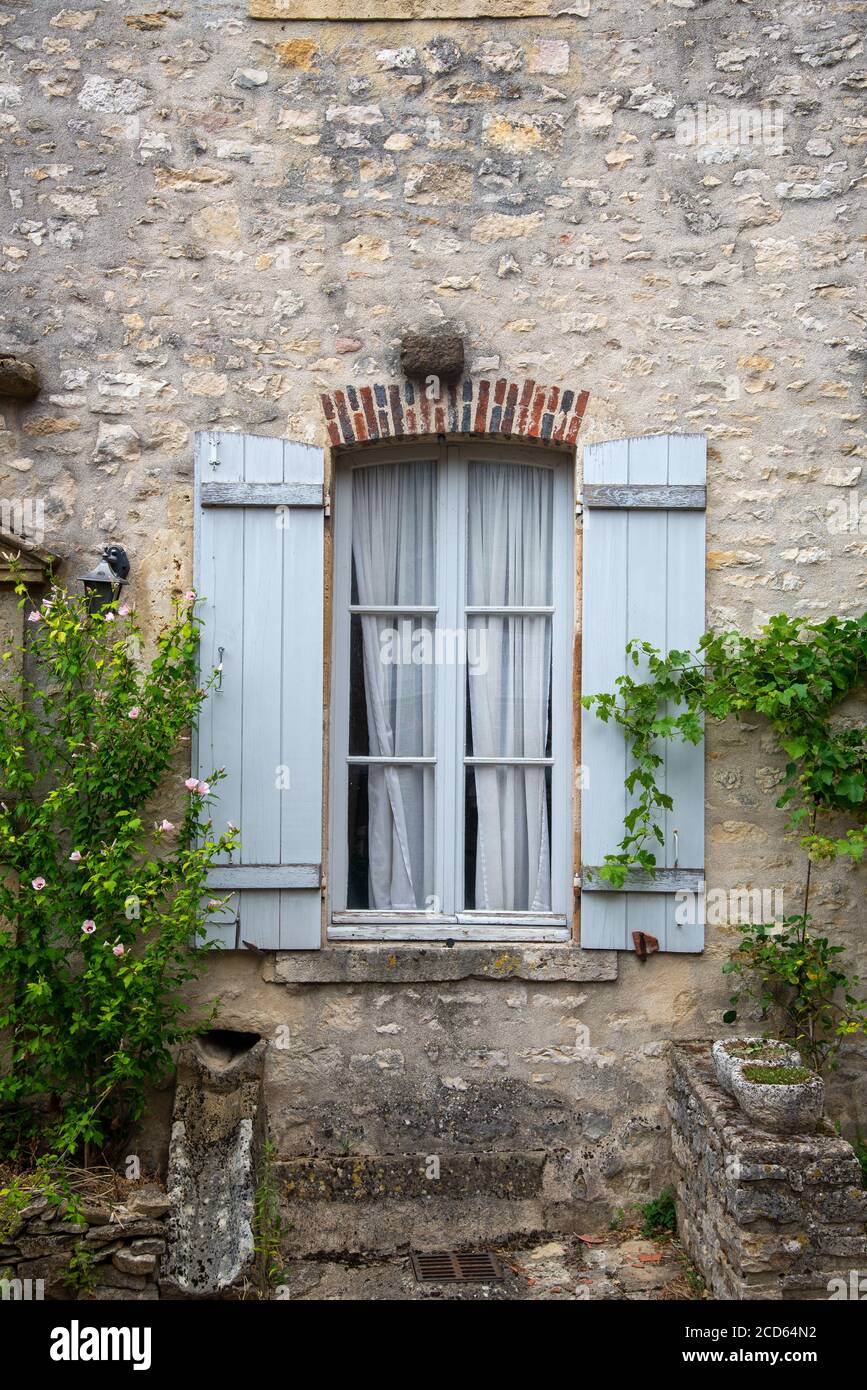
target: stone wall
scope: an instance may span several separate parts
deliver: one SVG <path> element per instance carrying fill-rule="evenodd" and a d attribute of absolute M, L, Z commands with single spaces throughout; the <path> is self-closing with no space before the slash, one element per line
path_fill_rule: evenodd
<path fill-rule="evenodd" d="M 863 608 L 867 506 L 863 504 L 865 71 L 863 0 L 637 5 L 628 0 L 591 0 L 556 18 L 275 24 L 248 19 L 245 0 L 207 0 L 154 11 L 107 1 L 9 0 L 0 16 L 0 149 L 4 178 L 0 347 L 36 362 L 44 389 L 33 404 L 2 404 L 0 495 L 44 500 L 47 545 L 72 577 L 109 541 L 124 543 L 132 562 L 131 598 L 151 630 L 192 575 L 192 432 L 210 426 L 329 442 L 320 397 L 346 386 L 399 380 L 399 341 L 405 330 L 450 321 L 466 339 L 469 375 L 566 383 L 591 392 L 577 446 L 599 438 L 657 431 L 703 431 L 709 436 L 709 622 L 751 629 L 775 610 L 818 616 Z M 220 998 L 218 1023 L 267 1038 L 266 1090 L 284 1161 L 292 1167 L 350 1156 L 416 1165 L 430 1152 L 489 1155 L 492 1175 L 519 1158 L 524 1226 L 576 1202 L 588 1221 L 659 1186 L 665 1176 L 665 1040 L 719 1034 L 727 992 L 719 970 L 737 934 L 727 921 L 709 927 L 705 956 L 621 960 L 617 977 L 497 974 L 492 962 L 455 979 L 443 951 L 437 976 L 400 949 L 401 979 L 388 976 L 375 949 L 359 979 L 341 976 L 343 948 L 322 951 L 310 979 L 254 953 L 217 960 L 195 999 Z M 708 887 L 782 888 L 786 910 L 796 907 L 804 867 L 780 835 L 784 815 L 771 808 L 782 770 L 760 725 L 713 730 L 708 742 Z M 846 865 L 815 874 L 813 908 L 867 971 L 857 877 Z M 867 1128 L 867 1069 L 854 1049 L 845 1059 L 833 1113 Z M 707 132 L 708 104 L 724 114 L 734 138 Z M 143 1142 L 165 1159 L 168 1133 L 155 1127 Z M 491 1209 L 492 1229 L 514 1221 L 516 1207 Z"/>
<path fill-rule="evenodd" d="M 98 1300 L 157 1300 L 160 1260 L 166 1249 L 164 1218 L 170 1206 L 164 1192 L 146 1185 L 134 1189 L 124 1203 L 83 1201 L 81 1221 L 73 1221 L 41 1195 L 20 1213 L 17 1221 L 0 1245 L 0 1298 L 16 1300 L 94 1298 Z M 70 1259 L 78 1257 L 77 1271 L 70 1273 Z"/>
<path fill-rule="evenodd" d="M 290 1261 L 305 1255 L 398 1249 L 410 1242 L 463 1242 L 599 1229 L 617 1208 L 628 1209 L 670 1181 L 670 1162 L 666 1115 L 668 1037 L 690 1036 L 705 1025 L 709 1001 L 691 987 L 696 964 L 687 958 L 668 958 L 664 972 L 609 952 L 582 952 L 571 946 L 414 946 L 391 944 L 302 953 L 217 958 L 197 997 L 219 996 L 220 1027 L 255 1030 L 267 1040 L 264 1079 L 269 1128 L 277 1146 L 284 1189 L 284 1252 Z M 159 1162 L 157 1147 L 144 1153 L 142 1161 Z"/>
<path fill-rule="evenodd" d="M 707 1044 L 679 1044 L 672 1049 L 672 1145 L 677 1187 L 678 1234 L 714 1297 L 724 1299 L 823 1299 L 850 1296 L 851 1274 L 855 1270 L 855 1289 L 867 1261 L 867 1192 L 861 1187 L 861 1168 L 852 1147 L 825 1123 L 816 1135 L 782 1136 L 756 1130 L 734 1101 L 717 1086 Z"/>

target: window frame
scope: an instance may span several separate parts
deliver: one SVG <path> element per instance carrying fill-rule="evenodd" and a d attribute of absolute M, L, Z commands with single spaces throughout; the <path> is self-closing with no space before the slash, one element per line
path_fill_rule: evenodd
<path fill-rule="evenodd" d="M 573 911 L 573 737 L 572 678 L 575 585 L 574 452 L 546 445 L 442 440 L 391 444 L 340 453 L 335 463 L 332 496 L 333 531 L 330 745 L 329 760 L 329 850 L 327 934 L 329 940 L 388 940 L 561 942 L 571 940 Z M 442 675 L 453 668 L 438 666 L 435 684 L 435 897 L 446 906 L 455 895 L 455 911 L 389 911 L 347 908 L 349 742 L 352 507 L 352 472 L 358 467 L 428 460 L 437 463 L 436 628 L 466 627 L 467 479 L 471 461 L 531 464 L 552 470 L 554 484 L 552 553 L 551 802 L 550 840 L 552 909 L 551 913 L 470 911 L 460 908 L 464 854 L 464 780 L 466 764 L 465 680 L 453 679 L 450 690 Z M 446 759 L 443 752 L 451 747 L 457 755 Z"/>

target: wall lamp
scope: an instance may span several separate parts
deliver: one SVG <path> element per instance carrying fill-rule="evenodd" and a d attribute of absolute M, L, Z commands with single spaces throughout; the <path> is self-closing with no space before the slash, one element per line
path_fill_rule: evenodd
<path fill-rule="evenodd" d="M 88 611 L 93 614 L 101 612 L 104 608 L 117 602 L 120 596 L 121 588 L 126 583 L 130 570 L 129 560 L 124 549 L 116 544 L 104 548 L 100 561 L 92 571 L 79 577 L 84 586 L 88 601 Z"/>

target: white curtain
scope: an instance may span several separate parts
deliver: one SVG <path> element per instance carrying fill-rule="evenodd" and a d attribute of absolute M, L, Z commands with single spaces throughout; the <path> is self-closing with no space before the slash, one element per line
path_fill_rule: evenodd
<path fill-rule="evenodd" d="M 525 607 L 551 605 L 553 481 L 550 470 L 530 466 L 470 464 L 468 485 L 468 606 Z M 495 758 L 546 756 L 551 662 L 551 617 L 477 616 L 469 618 L 468 646 L 480 655 L 468 674 L 473 755 Z M 545 767 L 477 766 L 467 769 L 467 777 L 474 777 L 478 815 L 475 884 L 475 910 L 551 911 L 550 847 Z"/>
<path fill-rule="evenodd" d="M 431 605 L 435 603 L 435 533 L 436 465 L 422 462 L 359 468 L 353 474 L 353 552 L 356 601 L 359 605 Z M 369 908 L 382 910 L 425 909 L 433 892 L 434 767 L 368 767 L 368 880 Z M 364 683 L 370 756 L 425 756 L 434 754 L 434 663 L 412 660 L 413 639 L 424 627 L 433 634 L 430 620 L 380 615 L 361 617 Z"/>

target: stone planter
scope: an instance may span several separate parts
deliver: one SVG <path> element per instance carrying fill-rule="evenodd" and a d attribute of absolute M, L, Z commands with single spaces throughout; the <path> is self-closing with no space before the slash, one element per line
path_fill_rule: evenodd
<path fill-rule="evenodd" d="M 729 1038 L 714 1042 L 712 1049 L 712 1059 L 718 1083 L 727 1094 L 734 1097 L 735 1093 L 733 1081 L 734 1073 L 744 1065 L 753 1062 L 768 1064 L 778 1063 L 791 1066 L 802 1066 L 801 1056 L 791 1045 L 777 1039 L 745 1038 Z M 747 1045 L 761 1046 L 762 1051 L 741 1057 L 731 1049 L 742 1048 Z"/>
<path fill-rule="evenodd" d="M 744 1113 L 761 1129 L 775 1133 L 800 1134 L 813 1133 L 822 1117 L 824 1108 L 824 1084 L 819 1076 L 805 1068 L 788 1066 L 772 1067 L 748 1062 L 739 1066 L 732 1074 L 734 1096 Z M 779 1073 L 780 1080 L 769 1080 L 768 1073 Z M 752 1071 L 758 1073 L 756 1077 L 751 1076 Z"/>

